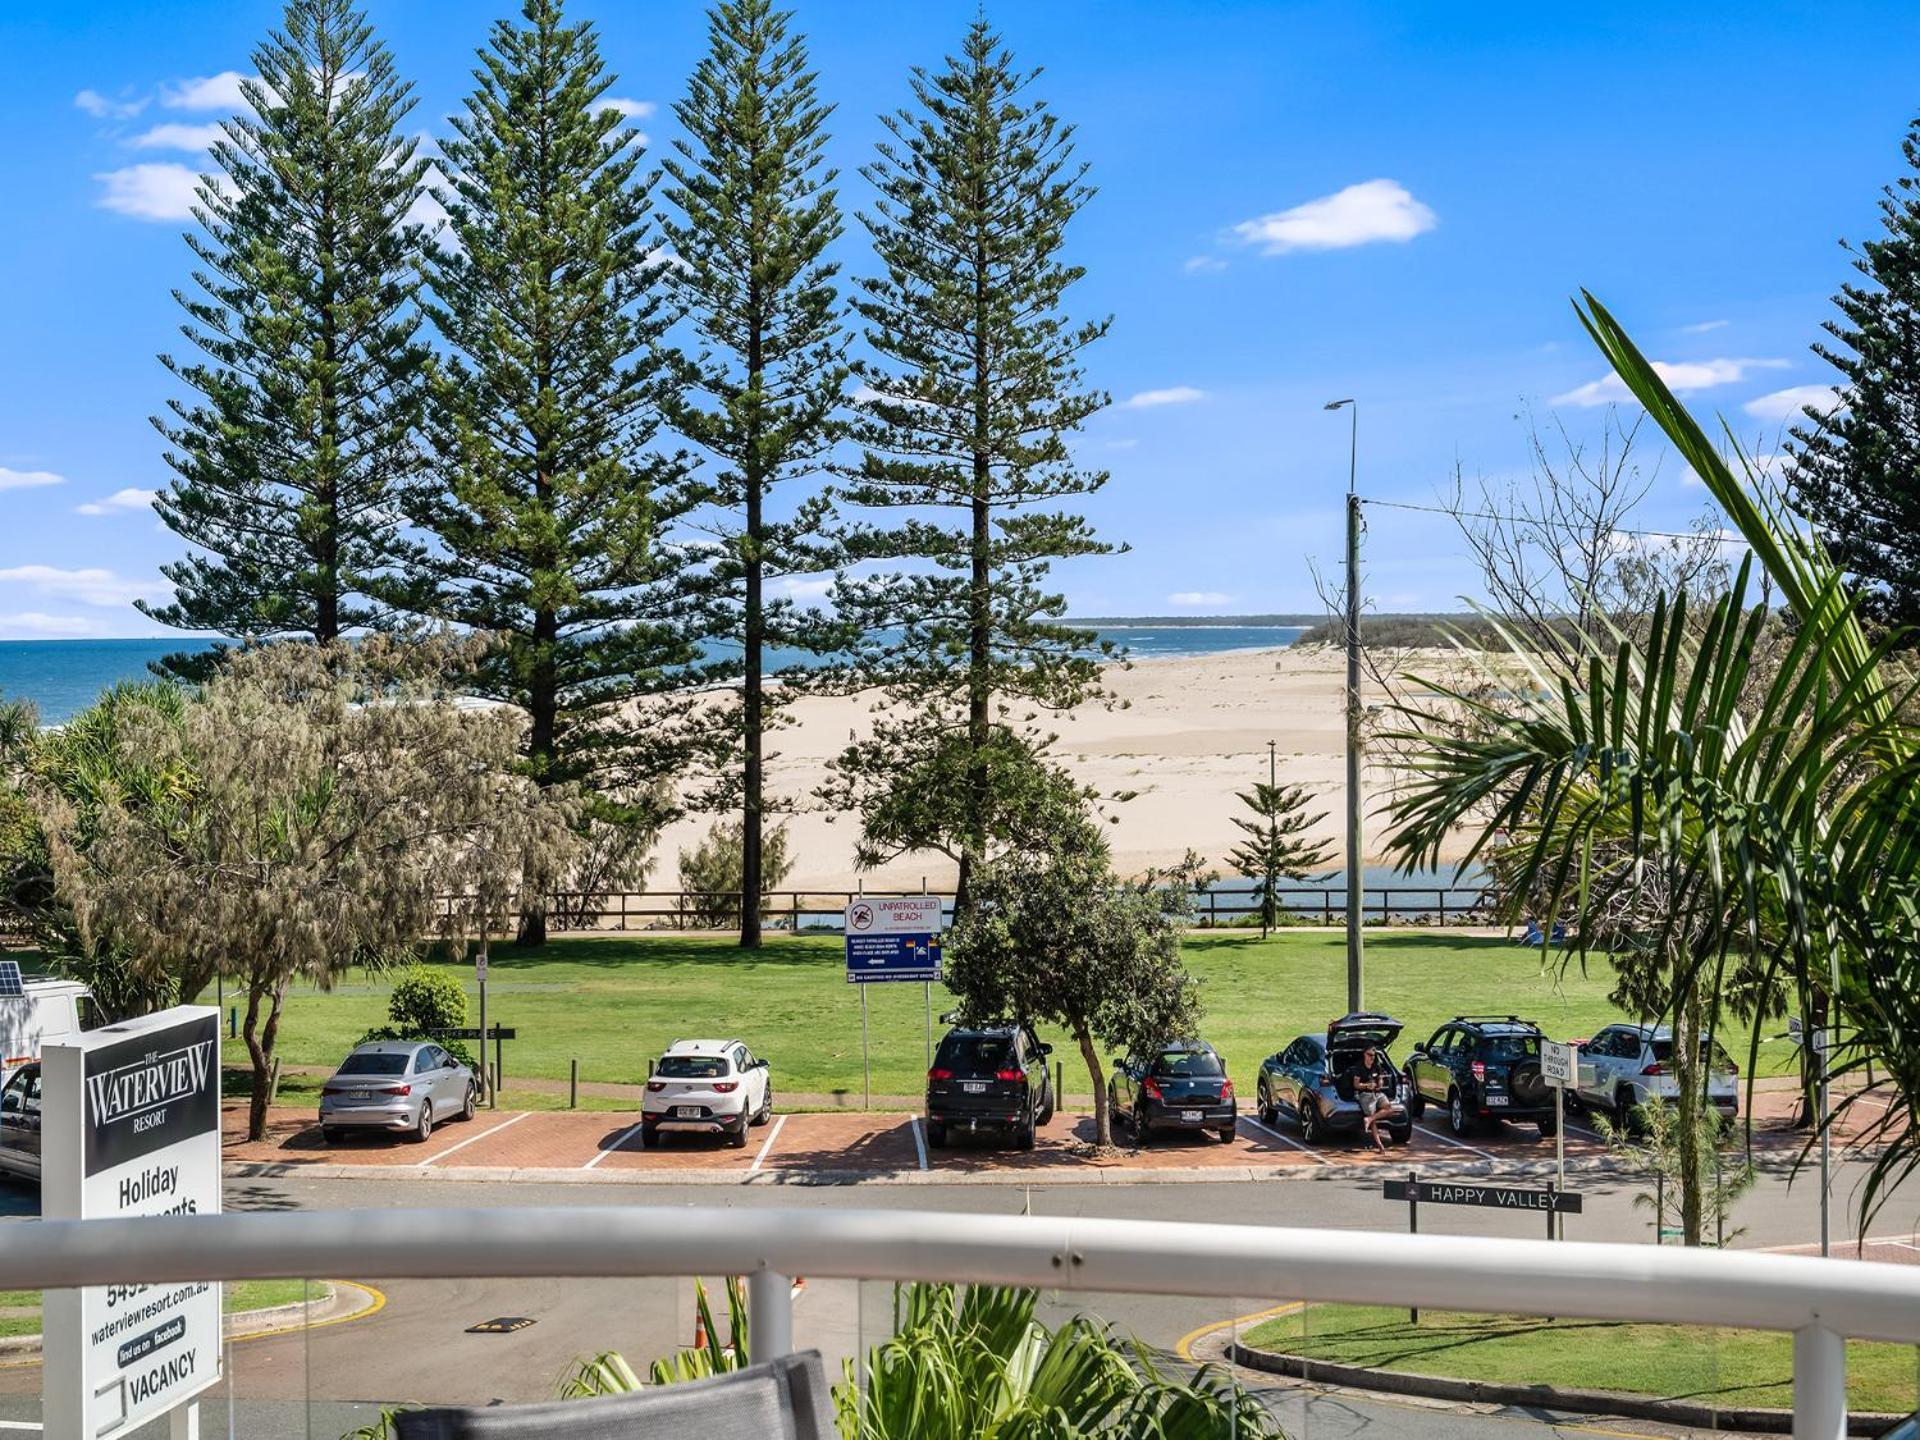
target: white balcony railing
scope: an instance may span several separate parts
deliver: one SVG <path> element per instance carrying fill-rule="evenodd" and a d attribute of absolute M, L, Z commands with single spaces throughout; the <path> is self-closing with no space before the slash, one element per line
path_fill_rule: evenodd
<path fill-rule="evenodd" d="M 342 1275 L 401 1278 L 747 1276 L 755 1354 L 767 1358 L 792 1349 L 791 1276 L 869 1280 L 947 1280 L 1082 1291 L 1344 1302 L 1612 1320 L 1708 1325 L 1792 1333 L 1796 1440 L 1842 1440 L 1846 1433 L 1845 1340 L 1854 1338 L 1920 1345 L 1920 1266 L 1657 1247 L 1139 1221 L 848 1210 L 633 1208 L 345 1211 L 41 1223 L 29 1244 L 0 1245 L 0 1289 Z"/>

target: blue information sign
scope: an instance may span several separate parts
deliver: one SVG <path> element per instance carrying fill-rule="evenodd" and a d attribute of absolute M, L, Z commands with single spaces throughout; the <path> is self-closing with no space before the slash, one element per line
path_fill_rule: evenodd
<path fill-rule="evenodd" d="M 846 977 L 849 984 L 900 981 L 928 982 L 942 979 L 940 942 L 930 934 L 850 934 L 846 935 Z"/>

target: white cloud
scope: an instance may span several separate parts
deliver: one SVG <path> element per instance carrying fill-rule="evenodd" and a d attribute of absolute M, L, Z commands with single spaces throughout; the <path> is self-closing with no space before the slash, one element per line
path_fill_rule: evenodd
<path fill-rule="evenodd" d="M 240 86 L 247 77 L 236 71 L 225 71 L 213 76 L 192 78 L 162 90 L 161 102 L 167 109 L 238 111 L 246 102 Z"/>
<path fill-rule="evenodd" d="M 65 483 L 65 477 L 48 471 L 20 471 L 0 467 L 0 491 L 51 486 Z"/>
<path fill-rule="evenodd" d="M 1789 362 L 1780 359 L 1716 358 L 1702 361 L 1682 362 L 1652 361 L 1652 367 L 1674 393 L 1680 395 L 1742 381 L 1753 371 L 1789 368 Z M 1610 375 L 1602 379 L 1590 382 L 1553 398 L 1550 404 L 1589 407 L 1633 401 L 1632 393 L 1618 375 Z"/>
<path fill-rule="evenodd" d="M 1216 273 L 1225 270 L 1228 266 L 1226 261 L 1217 257 L 1208 255 L 1196 255 L 1186 260 L 1183 267 L 1186 273 Z"/>
<path fill-rule="evenodd" d="M 781 577 L 772 587 L 777 598 L 785 599 L 810 608 L 818 608 L 818 603 L 829 595 L 835 582 L 832 576 L 811 578 Z"/>
<path fill-rule="evenodd" d="M 0 568 L 0 583 L 26 585 L 39 595 L 99 606 L 124 606 L 138 599 L 164 599 L 170 590 L 162 580 L 131 580 L 105 568 L 66 569 L 40 564 Z"/>
<path fill-rule="evenodd" d="M 1335 193 L 1238 224 L 1231 232 L 1243 242 L 1260 246 L 1264 254 L 1275 255 L 1302 250 L 1333 250 L 1386 241 L 1403 243 L 1436 227 L 1437 215 L 1394 180 L 1378 179 L 1349 186 Z"/>
<path fill-rule="evenodd" d="M 1139 392 L 1122 402 L 1123 408 L 1141 409 L 1197 402 L 1205 398 L 1205 391 L 1189 386 L 1176 386 Z"/>
<path fill-rule="evenodd" d="M 117 101 L 90 89 L 83 89 L 75 95 L 73 103 L 78 108 L 97 119 L 129 119 L 139 114 L 148 104 L 146 97 L 128 101 Z"/>
<path fill-rule="evenodd" d="M 1705 334 L 1725 328 L 1731 323 L 1726 319 L 1714 319 L 1681 326 L 1679 333 L 1692 335 Z"/>
<path fill-rule="evenodd" d="M 601 107 L 613 109 L 627 119 L 644 119 L 650 117 L 657 109 L 656 102 L 636 100 L 609 96 L 605 96 L 598 102 Z"/>
<path fill-rule="evenodd" d="M 1750 415 L 1762 420 L 1776 422 L 1797 421 L 1803 418 L 1803 410 L 1810 406 L 1824 416 L 1844 407 L 1844 392 L 1836 387 L 1823 385 L 1803 385 L 1772 392 L 1747 402 L 1743 409 Z"/>
<path fill-rule="evenodd" d="M 197 200 L 196 190 L 203 176 L 189 166 L 171 162 L 149 162 L 95 175 L 105 188 L 97 201 L 101 207 L 141 219 L 162 221 L 188 219 Z"/>
<path fill-rule="evenodd" d="M 151 490 L 129 487 L 117 491 L 113 494 L 100 500 L 84 503 L 76 507 L 76 513 L 88 516 L 100 516 L 116 512 L 135 511 L 149 509 L 156 496 L 156 492 Z"/>
<path fill-rule="evenodd" d="M 204 151 L 224 136 L 224 132 L 220 124 L 193 125 L 169 122 L 156 125 L 132 138 L 128 143 L 136 149 L 163 149 L 187 151 Z"/>
<path fill-rule="evenodd" d="M 93 621 L 81 616 L 56 615 L 38 611 L 23 611 L 11 613 L 0 613 L 0 639 L 72 638 L 89 636 L 95 633 L 96 626 Z"/>
<path fill-rule="evenodd" d="M 1185 591 L 1170 594 L 1166 597 L 1169 604 L 1185 607 L 1216 606 L 1229 603 L 1231 597 L 1225 593 L 1213 591 Z"/>

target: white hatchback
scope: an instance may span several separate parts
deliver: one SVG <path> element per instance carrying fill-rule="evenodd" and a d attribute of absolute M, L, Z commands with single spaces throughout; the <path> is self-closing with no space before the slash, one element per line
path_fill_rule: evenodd
<path fill-rule="evenodd" d="M 734 1148 L 745 1146 L 749 1126 L 764 1124 L 772 1114 L 773 1098 L 769 1067 L 738 1040 L 675 1040 L 655 1064 L 643 1098 L 640 1136 L 643 1147 L 655 1143 L 663 1130 L 723 1134 Z"/>

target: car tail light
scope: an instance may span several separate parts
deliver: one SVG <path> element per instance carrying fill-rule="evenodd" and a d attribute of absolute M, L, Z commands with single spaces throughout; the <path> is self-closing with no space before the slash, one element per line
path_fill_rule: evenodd
<path fill-rule="evenodd" d="M 1024 1084 L 1027 1080 L 1026 1072 L 1021 1069 L 1004 1069 L 996 1072 L 995 1078 L 999 1081 Z"/>
<path fill-rule="evenodd" d="M 1149 1078 L 1143 1082 L 1143 1091 L 1151 1099 L 1158 1100 L 1162 1098 L 1162 1093 L 1160 1087 L 1153 1079 Z"/>
<path fill-rule="evenodd" d="M 1220 1095 L 1221 1100 L 1233 1099 L 1235 1093 L 1233 1083 L 1230 1078 L 1222 1080 Z"/>
<path fill-rule="evenodd" d="M 403 1097 L 411 1094 L 411 1085 L 404 1085 L 378 1087 L 374 1089 L 372 1093 Z"/>
<path fill-rule="evenodd" d="M 738 1081 L 715 1081 L 711 1086 L 712 1090 L 718 1093 L 732 1093 L 738 1086 Z"/>
<path fill-rule="evenodd" d="M 1667 1073 L 1666 1066 L 1662 1063 L 1657 1061 L 1643 1067 L 1641 1074 L 1647 1076 L 1663 1076 Z"/>
<path fill-rule="evenodd" d="M 949 1069 L 941 1067 L 936 1067 L 928 1070 L 927 1077 L 930 1081 L 945 1081 L 953 1078 L 953 1072 Z"/>
<path fill-rule="evenodd" d="M 646 1087 L 649 1092 L 656 1093 L 663 1091 L 665 1088 L 665 1082 L 657 1080 L 648 1080 Z"/>
<path fill-rule="evenodd" d="M 1484 1081 L 1486 1073 L 1486 1067 L 1483 1061 L 1473 1061 L 1470 1066 L 1473 1077 L 1477 1081 Z"/>

